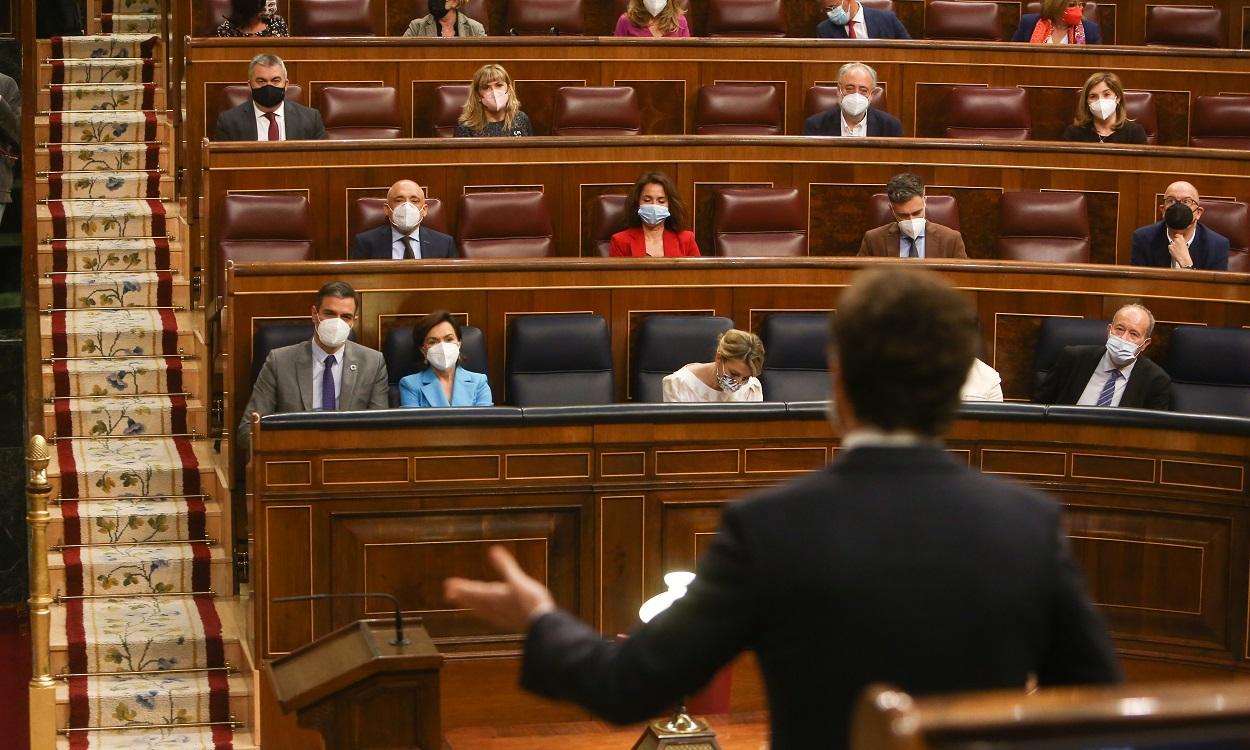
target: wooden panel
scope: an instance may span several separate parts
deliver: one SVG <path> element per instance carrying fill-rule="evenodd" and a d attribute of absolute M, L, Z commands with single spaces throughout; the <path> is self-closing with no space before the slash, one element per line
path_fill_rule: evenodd
<path fill-rule="evenodd" d="M 312 461 L 273 461 L 264 463 L 265 483 L 270 486 L 304 486 L 311 485 Z"/>
<path fill-rule="evenodd" d="M 543 454 L 510 454 L 505 457 L 505 476 L 509 479 L 551 479 L 590 478 L 590 453 L 545 453 Z"/>
<path fill-rule="evenodd" d="M 445 482 L 497 480 L 501 478 L 501 465 L 502 457 L 498 455 L 450 455 L 446 456 L 418 456 L 414 458 L 414 481 L 419 483 L 432 482 Z"/>
<path fill-rule="evenodd" d="M 787 473 L 809 471 L 818 468 L 827 461 L 827 450 L 821 447 L 793 448 L 746 448 L 745 453 L 745 473 L 753 474 Z"/>
<path fill-rule="evenodd" d="M 605 478 L 626 477 L 642 477 L 645 473 L 645 452 L 614 452 L 600 454 L 600 475 Z"/>
<path fill-rule="evenodd" d="M 350 459 L 326 458 L 322 461 L 322 482 L 327 485 L 342 484 L 365 484 L 369 485 L 388 484 L 406 484 L 409 480 L 409 462 L 406 456 Z"/>
<path fill-rule="evenodd" d="M 1066 454 L 1062 452 L 1031 450 L 1012 450 L 986 449 L 981 451 L 981 470 L 987 473 L 1009 474 L 1021 476 L 1052 476 L 1063 477 L 1066 473 Z"/>
<path fill-rule="evenodd" d="M 638 609 L 645 600 L 644 589 L 645 578 L 644 551 L 647 545 L 645 535 L 645 495 L 605 495 L 600 498 L 598 559 L 599 579 L 597 587 L 598 595 L 598 621 L 601 632 L 607 637 L 629 632 L 638 622 Z"/>
<path fill-rule="evenodd" d="M 1155 459 L 1090 454 L 1073 452 L 1072 457 L 1072 477 L 1076 478 L 1148 483 L 1153 483 L 1155 479 L 1155 467 L 1156 463 Z"/>
<path fill-rule="evenodd" d="M 1160 483 L 1164 485 L 1227 490 L 1237 492 L 1245 492 L 1245 472 L 1243 467 L 1205 462 L 1165 460 L 1161 460 Z"/>
<path fill-rule="evenodd" d="M 313 602 L 300 602 L 272 604 L 271 600 L 278 597 L 322 593 L 313 585 L 312 506 L 278 506 L 265 506 L 264 535 L 261 546 L 263 552 L 259 560 L 263 578 L 260 589 L 262 593 L 263 629 L 258 635 L 266 653 L 275 655 L 288 652 L 310 641 L 314 636 Z"/>
<path fill-rule="evenodd" d="M 656 476 L 680 476 L 726 474 L 737 474 L 741 469 L 741 455 L 737 449 L 694 449 L 690 450 L 667 450 L 655 451 Z"/>

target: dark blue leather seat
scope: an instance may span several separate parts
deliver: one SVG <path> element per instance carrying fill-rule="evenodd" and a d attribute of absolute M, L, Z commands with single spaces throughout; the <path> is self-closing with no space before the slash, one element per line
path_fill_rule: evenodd
<path fill-rule="evenodd" d="M 1198 326 L 1179 326 L 1169 339 L 1168 370 L 1172 378 L 1172 409 L 1177 412 L 1242 417 L 1250 417 L 1250 330 L 1231 328 L 1210 328 Z"/>
<path fill-rule="evenodd" d="M 1032 389 L 1036 392 L 1046 376 L 1056 363 L 1063 349 L 1068 346 L 1106 344 L 1109 321 L 1078 318 L 1047 317 L 1042 322 L 1035 348 Z"/>
<path fill-rule="evenodd" d="M 719 335 L 734 327 L 733 321 L 726 317 L 686 315 L 657 315 L 648 315 L 641 320 L 636 331 L 633 352 L 631 397 L 634 402 L 663 403 L 662 378 L 691 363 L 713 361 Z"/>
<path fill-rule="evenodd" d="M 507 374 L 508 402 L 519 407 L 587 405 L 614 403 L 614 373 L 608 324 L 600 315 L 550 315 L 524 315 L 514 317 L 509 324 Z"/>
<path fill-rule="evenodd" d="M 399 406 L 399 380 L 418 371 L 419 348 L 412 339 L 414 325 L 392 327 L 383 340 L 382 351 L 387 367 L 389 392 L 389 403 L 392 408 Z M 488 376 L 486 347 L 481 329 L 464 325 L 461 330 L 462 340 L 461 344 L 462 364 L 465 369 Z"/>
<path fill-rule="evenodd" d="M 831 316 L 827 313 L 774 313 L 764 319 L 760 332 L 766 354 L 761 380 L 764 400 L 785 402 L 822 401 L 830 399 L 830 382 L 827 359 Z"/>
<path fill-rule="evenodd" d="M 252 357 L 250 377 L 250 383 L 254 384 L 269 354 L 272 350 L 310 340 L 313 336 L 314 329 L 311 318 L 296 322 L 276 322 L 263 325 L 256 329 L 253 336 Z M 358 341 L 355 328 L 349 333 L 349 340 L 354 342 Z"/>

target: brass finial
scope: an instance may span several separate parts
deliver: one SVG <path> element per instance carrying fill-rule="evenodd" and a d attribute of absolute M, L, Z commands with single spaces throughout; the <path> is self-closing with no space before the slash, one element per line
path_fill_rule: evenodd
<path fill-rule="evenodd" d="M 27 460 L 29 471 L 29 484 L 34 487 L 41 487 L 48 485 L 47 470 L 50 460 L 50 455 L 48 443 L 42 435 L 33 435 L 28 443 Z"/>

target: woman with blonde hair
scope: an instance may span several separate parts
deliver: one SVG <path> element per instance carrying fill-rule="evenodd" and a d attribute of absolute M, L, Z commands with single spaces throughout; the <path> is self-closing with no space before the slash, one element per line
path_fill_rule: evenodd
<path fill-rule="evenodd" d="M 498 64 L 487 64 L 478 69 L 474 75 L 468 96 L 454 133 L 455 137 L 516 136 L 529 136 L 533 134 L 529 118 L 520 109 L 520 103 L 516 96 L 512 79 L 506 70 Z"/>
<path fill-rule="evenodd" d="M 1076 45 L 1101 44 L 1101 36 L 1098 24 L 1083 19 L 1084 0 L 1041 0 L 1041 14 L 1023 14 L 1011 42 L 1028 42 L 1034 44 L 1072 44 Z"/>
<path fill-rule="evenodd" d="M 1108 72 L 1099 72 L 1090 76 L 1086 82 L 1080 99 L 1077 104 L 1074 122 L 1065 129 L 1062 140 L 1077 142 L 1101 142 L 1123 144 L 1147 144 L 1147 136 L 1143 127 L 1128 118 L 1125 108 L 1123 85 L 1116 74 Z"/>
<path fill-rule="evenodd" d="M 732 328 L 719 336 L 713 363 L 690 363 L 662 379 L 663 402 L 687 403 L 700 402 L 762 402 L 762 388 L 758 376 L 762 370 L 765 353 L 761 339 L 756 334 Z"/>
<path fill-rule="evenodd" d="M 643 37 L 647 38 L 666 37 L 691 37 L 684 11 L 677 4 L 677 0 L 629 0 L 626 12 L 619 17 L 613 33 L 617 37 Z"/>

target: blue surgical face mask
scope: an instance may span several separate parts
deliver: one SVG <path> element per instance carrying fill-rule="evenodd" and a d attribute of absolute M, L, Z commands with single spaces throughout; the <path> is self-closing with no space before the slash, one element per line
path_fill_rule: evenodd
<path fill-rule="evenodd" d="M 638 207 L 638 214 L 644 223 L 653 226 L 663 223 L 670 216 L 670 212 L 667 206 L 656 204 L 644 204 Z"/>
<path fill-rule="evenodd" d="M 1110 334 L 1107 339 L 1106 346 L 1110 360 L 1116 367 L 1122 367 L 1132 362 L 1137 358 L 1139 350 L 1139 346 L 1113 334 Z"/>
<path fill-rule="evenodd" d="M 839 5 L 827 11 L 826 14 L 832 24 L 840 26 L 845 26 L 851 21 L 851 17 L 846 9 Z"/>

